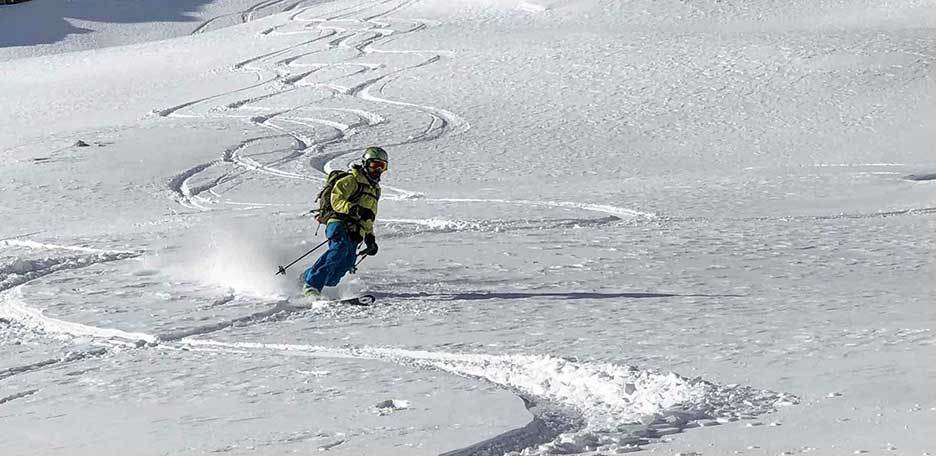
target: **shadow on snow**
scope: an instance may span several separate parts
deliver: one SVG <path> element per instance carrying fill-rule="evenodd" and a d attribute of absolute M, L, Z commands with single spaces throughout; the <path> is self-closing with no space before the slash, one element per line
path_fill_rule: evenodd
<path fill-rule="evenodd" d="M 727 294 L 710 295 L 706 294 L 684 294 L 628 292 L 609 293 L 587 292 L 544 292 L 540 293 L 530 292 L 474 292 L 452 293 L 427 293 L 423 292 L 415 293 L 389 293 L 374 292 L 373 295 L 377 298 L 441 298 L 449 300 L 479 300 L 512 299 L 550 298 L 574 300 L 581 299 L 617 299 L 626 298 L 630 299 L 653 298 L 686 297 L 742 297 L 745 295 Z"/>
<path fill-rule="evenodd" d="M 67 19 L 112 23 L 175 22 L 194 22 L 202 20 L 192 14 L 214 0 L 171 0 L 149 1 L 101 0 L 43 0 L 0 6 L 0 47 L 23 46 L 54 43 L 62 40 L 70 34 L 87 34 L 95 30 L 72 25 Z"/>

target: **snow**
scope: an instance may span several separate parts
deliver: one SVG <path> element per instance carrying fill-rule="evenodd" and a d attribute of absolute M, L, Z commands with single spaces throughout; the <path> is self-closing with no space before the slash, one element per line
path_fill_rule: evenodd
<path fill-rule="evenodd" d="M 932 454 L 936 413 L 933 291 L 936 199 L 932 133 L 936 116 L 936 5 L 927 1 L 748 1 L 457 0 L 116 2 L 83 0 L 67 2 L 36 1 L 0 7 L 0 91 L 6 115 L 0 139 L 0 439 L 4 454 L 121 454 L 130 443 L 142 454 L 276 454 L 322 452 L 352 455 L 605 455 L 644 451 L 691 455 L 768 454 Z M 316 254 L 277 277 L 275 271 L 323 240 L 308 211 L 327 171 L 345 167 L 366 146 L 378 144 L 392 155 L 377 224 L 380 253 L 329 295 L 373 293 L 378 301 L 370 308 L 297 300 L 298 275 Z"/>

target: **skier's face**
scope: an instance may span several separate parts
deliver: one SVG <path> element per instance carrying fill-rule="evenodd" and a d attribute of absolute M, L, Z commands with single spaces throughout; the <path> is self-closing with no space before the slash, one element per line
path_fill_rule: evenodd
<path fill-rule="evenodd" d="M 376 160 L 372 159 L 367 161 L 366 166 L 366 171 L 370 177 L 374 180 L 379 181 L 382 174 L 388 167 L 388 162 L 381 160 Z"/>

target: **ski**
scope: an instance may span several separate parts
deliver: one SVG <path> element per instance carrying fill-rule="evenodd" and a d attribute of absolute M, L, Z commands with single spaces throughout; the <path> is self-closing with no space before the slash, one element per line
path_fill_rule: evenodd
<path fill-rule="evenodd" d="M 349 305 L 367 307 L 374 303 L 376 299 L 373 295 L 366 294 L 349 298 L 337 299 L 317 299 L 306 297 L 299 297 L 290 299 L 289 302 L 306 306 L 312 305 L 329 304 Z"/>
<path fill-rule="evenodd" d="M 355 297 L 336 300 L 325 301 L 328 303 L 332 303 L 352 305 L 359 306 L 369 306 L 374 303 L 376 299 L 373 295 L 368 295 L 366 294 Z"/>

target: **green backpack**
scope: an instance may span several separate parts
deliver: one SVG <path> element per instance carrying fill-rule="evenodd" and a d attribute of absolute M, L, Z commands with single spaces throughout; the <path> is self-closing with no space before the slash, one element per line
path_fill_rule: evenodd
<path fill-rule="evenodd" d="M 332 208 L 331 199 L 331 193 L 337 181 L 347 176 L 353 174 L 349 171 L 343 170 L 333 170 L 328 175 L 322 189 L 315 200 L 319 203 L 319 209 L 312 211 L 316 213 L 315 219 L 320 223 L 324 224 L 338 213 Z"/>

